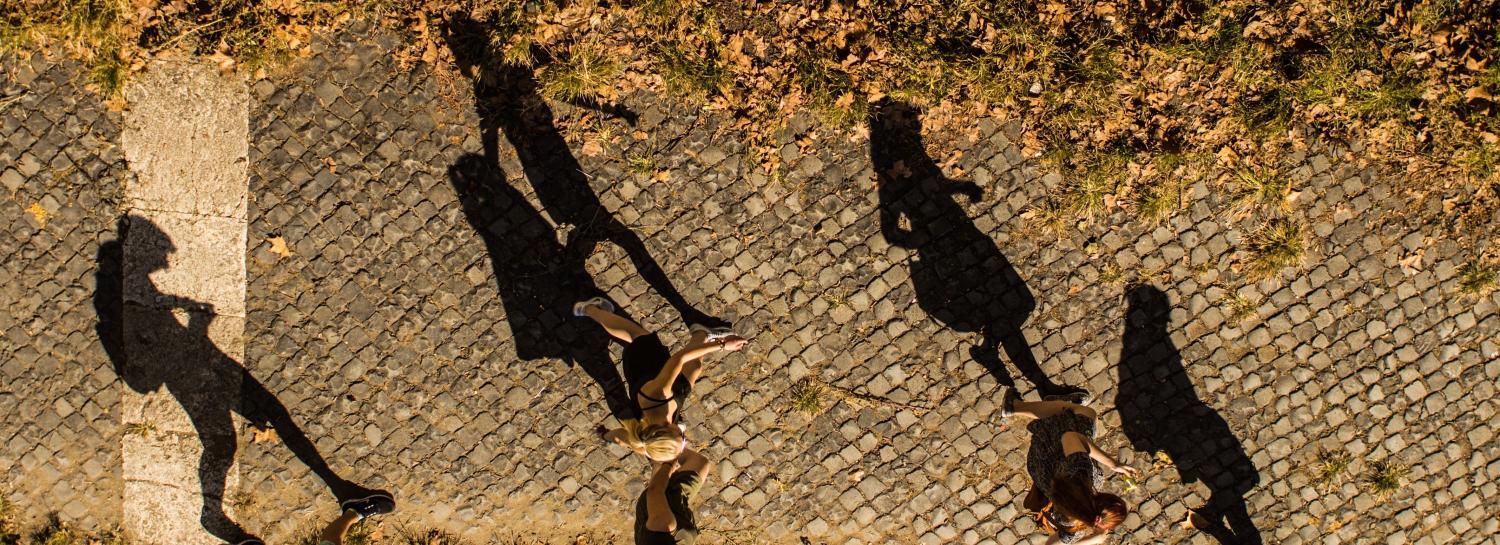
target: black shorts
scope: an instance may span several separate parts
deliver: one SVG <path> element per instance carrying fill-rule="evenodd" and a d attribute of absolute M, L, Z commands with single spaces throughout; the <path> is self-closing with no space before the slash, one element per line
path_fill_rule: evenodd
<path fill-rule="evenodd" d="M 623 349 L 622 364 L 626 381 L 636 406 L 642 402 L 639 393 L 644 385 L 655 378 L 662 370 L 672 355 L 655 332 L 637 337 Z M 679 414 L 691 391 L 691 386 L 685 377 L 679 375 L 672 385 L 672 399 L 677 402 Z M 646 404 L 652 404 L 647 399 Z"/>

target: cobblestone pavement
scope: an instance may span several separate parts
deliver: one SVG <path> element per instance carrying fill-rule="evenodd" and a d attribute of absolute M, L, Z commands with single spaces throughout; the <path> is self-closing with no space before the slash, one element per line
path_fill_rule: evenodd
<path fill-rule="evenodd" d="M 1302 270 L 1256 284 L 1235 272 L 1256 218 L 1236 219 L 1216 186 L 1193 185 L 1186 208 L 1155 227 L 1114 216 L 1053 236 L 1021 218 L 1062 182 L 1019 154 L 1015 125 L 983 117 L 954 132 L 876 122 L 869 138 L 828 131 L 800 116 L 780 138 L 785 170 L 769 175 L 750 163 L 743 138 L 718 114 L 640 94 L 623 98 L 635 120 L 557 103 L 528 115 L 543 126 L 507 127 L 488 156 L 468 82 L 395 66 L 389 44 L 352 32 L 330 41 L 292 75 L 252 83 L 247 367 L 286 405 L 342 477 L 395 492 L 405 503 L 401 523 L 449 529 L 478 540 L 524 531 L 622 533 L 647 472 L 643 463 L 597 441 L 590 430 L 611 414 L 596 379 L 603 335 L 555 305 L 566 289 L 601 289 L 671 344 L 687 337 L 679 310 L 639 276 L 631 254 L 616 244 L 593 244 L 581 274 L 567 243 L 609 221 L 583 224 L 546 193 L 585 178 L 607 214 L 632 229 L 689 305 L 729 320 L 755 340 L 747 351 L 714 359 L 687 412 L 693 441 L 719 463 L 698 510 L 710 542 L 1017 543 L 1036 531 L 1018 503 L 1027 490 L 1027 432 L 998 419 L 1000 383 L 1018 369 L 1013 351 L 945 314 L 960 302 L 933 296 L 933 281 L 971 287 L 970 307 L 997 300 L 1031 312 L 1019 329 L 1048 379 L 1093 390 L 1104 415 L 1099 444 L 1149 473 L 1125 498 L 1136 510 L 1122 528 L 1131 543 L 1210 543 L 1210 535 L 1181 527 L 1189 508 L 1224 516 L 1226 543 L 1478 543 L 1500 532 L 1489 510 L 1500 482 L 1495 383 L 1500 377 L 1499 298 L 1460 295 L 1456 272 L 1473 254 L 1441 227 L 1389 212 L 1405 203 L 1391 183 L 1342 159 L 1358 150 L 1328 147 L 1285 170 L 1303 194 L 1293 215 L 1308 226 L 1309 256 Z M 109 173 L 120 166 L 108 147 L 49 136 L 71 126 L 106 136 L 111 117 L 88 108 L 87 95 L 48 91 L 66 67 L 43 69 L 26 100 L 48 105 L 4 112 L 7 225 L 5 291 L 4 406 L 22 409 L 0 423 L 12 496 L 62 506 L 66 515 L 108 523 L 108 503 L 71 506 L 80 493 L 108 497 L 118 453 L 110 450 L 112 378 L 90 329 L 92 245 L 110 230 L 108 177 L 47 178 L 77 161 Z M 278 541 L 332 514 L 331 495 L 283 446 L 266 441 L 241 448 L 240 522 Z M 889 170 L 912 172 L 912 187 L 883 191 L 871 157 L 871 138 L 897 145 Z M 1343 481 L 1325 489 L 1313 482 L 1317 454 L 1346 450 L 1356 460 Z M 1402 489 L 1382 499 L 1362 483 L 1376 462 L 1411 466 Z M 797 411 L 790 392 L 805 378 L 827 386 L 814 415 Z M 34 200 L 58 211 L 44 228 L 25 210 Z M 460 193 L 472 179 L 489 180 L 485 193 Z M 1178 465 L 1164 465 L 1132 446 L 1169 455 Z M 979 286 L 971 268 L 1004 276 Z M 1495 222 L 1467 236 L 1493 239 Z"/>
<path fill-rule="evenodd" d="M 4 496 L 23 505 L 45 505 L 67 519 L 99 527 L 119 524 L 120 464 L 119 392 L 114 373 L 95 330 L 94 281 L 99 243 L 112 240 L 125 161 L 117 149 L 120 115 L 110 112 L 78 82 L 81 69 L 75 64 L 50 62 L 40 57 L 0 59 L 0 95 L 26 94 L 0 114 L 0 247 L 0 392 L 0 469 Z"/>

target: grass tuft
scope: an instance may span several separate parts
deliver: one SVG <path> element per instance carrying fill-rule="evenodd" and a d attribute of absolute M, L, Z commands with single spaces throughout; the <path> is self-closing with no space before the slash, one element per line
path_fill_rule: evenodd
<path fill-rule="evenodd" d="M 1340 483 L 1345 476 L 1353 460 L 1352 455 L 1346 451 L 1332 451 L 1324 450 L 1319 452 L 1317 459 L 1312 469 L 1314 485 L 1322 489 L 1327 490 Z"/>
<path fill-rule="evenodd" d="M 440 530 L 428 530 L 424 531 L 408 531 L 402 532 L 400 536 L 396 541 L 396 545 L 467 545 L 467 543 L 457 536 Z"/>
<path fill-rule="evenodd" d="M 1466 295 L 1483 296 L 1496 289 L 1497 285 L 1500 281 L 1500 276 L 1497 272 L 1496 267 L 1486 264 L 1482 261 L 1477 259 L 1467 263 L 1460 271 L 1459 282 L 1460 291 Z"/>
<path fill-rule="evenodd" d="M 1250 237 L 1248 270 L 1252 278 L 1264 278 L 1272 276 L 1287 268 L 1299 266 L 1304 258 L 1305 250 L 1305 241 L 1301 225 L 1288 219 L 1278 219 L 1267 224 Z"/>
<path fill-rule="evenodd" d="M 1272 168 L 1242 168 L 1235 172 L 1235 191 L 1231 198 L 1233 206 L 1244 212 L 1266 209 L 1278 212 L 1290 211 L 1292 187 L 1290 180 Z"/>
<path fill-rule="evenodd" d="M 819 384 L 809 379 L 803 379 L 793 386 L 789 397 L 792 410 L 809 415 L 817 414 L 823 407 L 823 400 L 824 388 Z"/>
<path fill-rule="evenodd" d="M 1255 315 L 1260 303 L 1244 296 L 1238 293 L 1233 293 L 1225 297 L 1223 304 L 1225 308 L 1228 312 L 1227 321 L 1232 324 L 1236 324 Z"/>
<path fill-rule="evenodd" d="M 1366 478 L 1366 483 L 1371 492 L 1375 493 L 1382 501 L 1400 490 L 1404 484 L 1404 480 L 1409 473 L 1410 467 L 1393 462 L 1383 461 L 1372 464 L 1370 473 Z"/>
<path fill-rule="evenodd" d="M 633 174 L 639 177 L 648 177 L 654 174 L 657 168 L 655 157 L 651 155 L 638 155 L 632 154 L 627 157 L 627 166 L 629 171 Z"/>
<path fill-rule="evenodd" d="M 539 89 L 542 95 L 549 99 L 561 101 L 572 101 L 582 98 L 596 98 L 604 95 L 613 84 L 622 69 L 617 60 L 598 45 L 587 43 L 578 43 L 568 48 L 565 54 L 547 66 L 539 76 Z"/>

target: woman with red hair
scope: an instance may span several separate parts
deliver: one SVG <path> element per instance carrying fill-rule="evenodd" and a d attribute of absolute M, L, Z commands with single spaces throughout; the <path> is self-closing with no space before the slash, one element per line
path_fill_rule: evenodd
<path fill-rule="evenodd" d="M 1033 402 L 1021 401 L 1013 389 L 1007 389 L 1003 397 L 1002 416 L 1021 416 L 1033 420 L 1027 427 L 1033 436 L 1026 467 L 1033 480 L 1033 486 L 1023 505 L 1034 513 L 1040 525 L 1051 534 L 1046 544 L 1090 545 L 1103 544 L 1110 530 L 1122 523 L 1129 510 L 1119 496 L 1098 491 L 1104 480 L 1099 467 L 1134 478 L 1140 474 L 1135 468 L 1121 464 L 1092 442 L 1097 412 L 1079 403 L 1087 402 L 1086 396 L 1068 396 Z"/>

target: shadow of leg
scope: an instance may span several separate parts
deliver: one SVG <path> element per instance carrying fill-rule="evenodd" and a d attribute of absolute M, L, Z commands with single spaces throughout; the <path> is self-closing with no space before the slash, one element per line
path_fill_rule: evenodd
<path fill-rule="evenodd" d="M 229 543 L 236 543 L 254 537 L 227 516 L 223 506 L 227 477 L 237 451 L 237 437 L 234 432 L 233 423 L 225 410 L 214 415 L 200 414 L 193 419 L 199 433 L 203 450 L 200 456 L 198 472 L 201 485 L 203 502 L 200 518 L 201 526 L 211 534 Z"/>
<path fill-rule="evenodd" d="M 1042 396 L 1060 395 L 1075 392 L 1082 391 L 1081 388 L 1061 386 L 1050 379 L 1042 369 L 1032 352 L 1029 343 L 1021 330 L 1014 328 L 1000 329 L 997 342 L 1003 347 L 1008 358 L 1016 367 L 1019 372 L 1031 382 Z"/>
<path fill-rule="evenodd" d="M 709 315 L 692 306 L 681 294 L 636 233 L 618 221 L 611 218 L 608 222 L 598 228 L 601 235 L 624 250 L 636 269 L 639 276 L 644 280 L 676 310 L 686 324 L 702 324 L 710 327 L 729 326 L 729 322 Z"/>
<path fill-rule="evenodd" d="M 1261 545 L 1260 535 L 1249 514 L 1243 497 L 1232 491 L 1215 491 L 1209 502 L 1215 524 L 1219 526 L 1220 532 L 1212 535 L 1222 544 L 1251 545 Z"/>
<path fill-rule="evenodd" d="M 995 336 L 986 331 L 982 333 L 980 343 L 970 348 L 970 354 L 972 359 L 980 364 L 994 375 L 1000 385 L 1015 388 L 1015 379 L 1006 368 L 999 355 L 1000 343 Z"/>
<path fill-rule="evenodd" d="M 269 425 L 275 430 L 279 439 L 297 458 L 320 478 L 339 502 L 364 496 L 373 491 L 356 485 L 342 478 L 333 471 L 315 446 L 295 423 L 283 404 L 247 371 L 242 378 L 241 413 L 247 420 L 260 425 Z"/>

